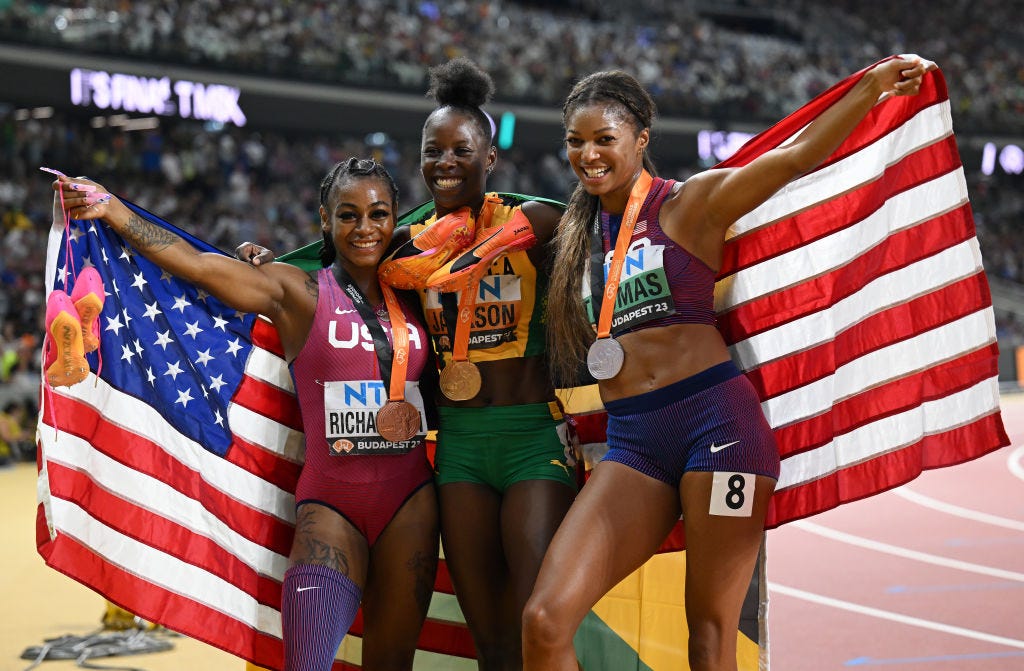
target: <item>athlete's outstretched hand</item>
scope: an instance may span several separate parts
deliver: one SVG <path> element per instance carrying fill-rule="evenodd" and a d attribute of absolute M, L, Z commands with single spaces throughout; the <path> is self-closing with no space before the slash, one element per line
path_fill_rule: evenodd
<path fill-rule="evenodd" d="M 929 70 L 936 68 L 936 64 L 912 54 L 908 54 L 883 62 L 868 72 L 865 76 L 874 78 L 882 92 L 880 101 L 893 96 L 908 95 L 917 95 L 920 90 L 924 74 Z"/>

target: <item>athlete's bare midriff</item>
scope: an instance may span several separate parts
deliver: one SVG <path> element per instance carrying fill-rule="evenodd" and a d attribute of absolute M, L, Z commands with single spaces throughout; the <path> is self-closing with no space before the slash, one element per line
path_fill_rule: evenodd
<path fill-rule="evenodd" d="M 696 374 L 710 367 L 730 359 L 730 354 L 719 331 L 714 326 L 702 324 L 677 324 L 668 326 L 649 328 L 625 334 L 617 338 L 625 353 L 623 369 L 613 378 L 601 381 L 599 387 L 602 400 L 606 402 L 645 393 L 668 385 Z"/>
<path fill-rule="evenodd" d="M 544 358 L 540 356 L 502 359 L 476 363 L 481 374 L 482 382 L 480 391 L 474 398 L 460 402 L 452 401 L 442 396 L 437 403 L 447 407 L 473 407 L 508 406 L 551 402 L 555 397 Z"/>

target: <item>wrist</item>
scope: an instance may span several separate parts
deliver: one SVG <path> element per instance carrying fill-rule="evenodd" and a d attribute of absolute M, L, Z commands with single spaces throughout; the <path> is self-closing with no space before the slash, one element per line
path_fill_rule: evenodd
<path fill-rule="evenodd" d="M 888 91 L 890 87 L 886 83 L 879 70 L 880 66 L 876 66 L 865 73 L 861 80 L 860 84 L 864 87 L 865 94 L 871 97 L 872 101 L 876 100 L 881 96 Z"/>
<path fill-rule="evenodd" d="M 130 219 L 131 211 L 126 205 L 115 196 L 111 195 L 110 201 L 107 204 L 107 211 L 103 218 L 107 220 L 114 226 L 119 228 L 127 225 Z"/>

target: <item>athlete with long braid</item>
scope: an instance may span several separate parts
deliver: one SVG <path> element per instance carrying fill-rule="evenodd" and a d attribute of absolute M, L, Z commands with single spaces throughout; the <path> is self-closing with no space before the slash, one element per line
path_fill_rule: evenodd
<path fill-rule="evenodd" d="M 576 671 L 573 635 L 590 608 L 610 589 L 652 556 L 682 514 L 687 546 L 685 592 L 690 670 L 697 671 L 736 670 L 736 633 L 743 601 L 761 544 L 768 504 L 780 472 L 779 453 L 753 386 L 735 365 L 715 322 L 714 289 L 728 227 L 798 176 L 813 169 L 834 151 L 882 97 L 917 94 L 926 67 L 920 62 L 893 58 L 867 71 L 855 86 L 793 139 L 741 167 L 707 170 L 681 183 L 656 177 L 648 153 L 655 107 L 652 98 L 633 77 L 620 71 L 599 72 L 578 81 L 562 106 L 567 157 L 579 180 L 555 240 L 556 260 L 549 299 L 562 318 L 550 325 L 552 369 L 569 373 L 585 362 L 596 379 L 608 416 L 608 453 L 596 467 L 551 544 L 524 616 L 524 667 L 533 671 Z M 623 271 L 626 250 L 642 251 L 643 273 Z M 649 309 L 635 309 L 640 290 Z"/>

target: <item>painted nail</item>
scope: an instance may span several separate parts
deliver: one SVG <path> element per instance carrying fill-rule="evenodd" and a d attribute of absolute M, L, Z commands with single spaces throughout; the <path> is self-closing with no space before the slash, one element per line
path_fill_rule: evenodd
<path fill-rule="evenodd" d="M 58 170 L 46 167 L 40 167 L 40 170 L 46 172 L 56 175 L 61 176 L 67 176 Z"/>
<path fill-rule="evenodd" d="M 96 191 L 96 187 L 93 185 L 75 183 L 71 183 L 70 186 L 71 189 L 82 192 L 92 192 Z"/>
<path fill-rule="evenodd" d="M 104 203 L 110 200 L 110 194 L 104 193 L 97 193 L 94 192 L 86 194 L 85 199 L 86 204 L 91 205 L 99 204 Z"/>

